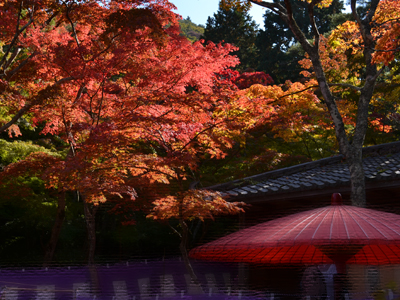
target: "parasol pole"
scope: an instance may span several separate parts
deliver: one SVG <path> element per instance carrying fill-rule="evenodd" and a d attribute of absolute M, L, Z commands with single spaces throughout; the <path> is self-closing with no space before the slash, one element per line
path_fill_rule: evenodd
<path fill-rule="evenodd" d="M 333 277 L 334 283 L 334 299 L 337 300 L 345 300 L 346 298 L 346 294 L 348 294 L 349 281 L 348 280 L 346 270 L 346 266 L 345 262 L 336 262 L 335 264 L 337 272 Z"/>
<path fill-rule="evenodd" d="M 334 300 L 344 300 L 346 299 L 345 295 L 348 294 L 348 290 L 349 282 L 347 275 L 346 261 L 349 259 L 348 255 L 342 255 L 335 256 L 331 257 L 335 264 L 336 269 L 336 273 L 333 277 L 334 283 Z M 331 206 L 339 205 L 343 205 L 343 201 L 342 197 L 340 193 L 334 193 L 331 197 Z"/>

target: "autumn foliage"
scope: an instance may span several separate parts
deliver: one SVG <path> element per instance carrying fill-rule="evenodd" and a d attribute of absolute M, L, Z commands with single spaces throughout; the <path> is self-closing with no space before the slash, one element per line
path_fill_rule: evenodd
<path fill-rule="evenodd" d="M 230 69 L 226 69 L 216 74 L 217 79 L 220 83 L 227 84 L 232 84 L 241 90 L 246 89 L 253 85 L 258 84 L 265 86 L 274 84 L 272 77 L 264 72 L 254 72 L 254 71 L 239 73 L 238 71 Z"/>
<path fill-rule="evenodd" d="M 203 221 L 208 218 L 213 220 L 215 215 L 216 216 L 227 214 L 236 214 L 240 212 L 244 212 L 245 203 L 241 202 L 226 202 L 219 192 L 202 190 L 190 190 L 183 193 L 178 193 L 177 196 L 168 196 L 165 198 L 154 201 L 155 206 L 152 213 L 150 213 L 147 217 L 159 220 L 168 220 L 174 218 L 181 218 L 188 221 L 196 219 L 199 219 Z"/>
<path fill-rule="evenodd" d="M 387 65 L 394 60 L 395 55 L 400 49 L 400 42 L 399 38 L 400 34 L 400 3 L 395 0 L 384 0 L 379 3 L 378 9 L 376 14 L 374 20 L 377 26 L 373 33 L 377 43 L 376 51 L 374 55 L 374 61 L 378 63 L 383 63 Z"/>
<path fill-rule="evenodd" d="M 23 115 L 33 128 L 45 123 L 41 133 L 60 136 L 67 153 L 66 158 L 54 157 L 45 153 L 34 153 L 21 160 L 6 167 L 0 178 L 2 184 L 20 176 L 38 176 L 45 182 L 45 186 L 61 195 L 68 191 L 75 191 L 84 201 L 85 215 L 92 253 L 95 245 L 94 217 L 97 205 L 110 199 L 121 199 L 121 203 L 136 200 L 140 189 L 154 190 L 151 200 L 158 199 L 154 207 L 173 206 L 172 199 L 181 199 L 179 209 L 191 210 L 192 218 L 208 218 L 214 215 L 241 212 L 240 204 L 227 202 L 220 195 L 205 191 L 187 191 L 187 182 L 200 160 L 208 157 L 222 158 L 246 130 L 270 115 L 269 109 L 261 117 L 257 116 L 269 105 L 269 100 L 263 99 L 252 100 L 228 85 L 219 83 L 214 74 L 239 64 L 238 58 L 229 54 L 235 49 L 232 45 L 198 42 L 192 43 L 180 35 L 177 15 L 172 12 L 174 6 L 167 1 L 51 1 L 30 1 L 10 0 L 0 7 L 0 41 L 3 51 L 0 55 L 0 75 L 1 105 L 5 112 L 1 119 L 1 131 L 8 130 L 18 135 L 17 120 Z M 59 200 L 60 217 L 65 206 L 65 197 Z"/>

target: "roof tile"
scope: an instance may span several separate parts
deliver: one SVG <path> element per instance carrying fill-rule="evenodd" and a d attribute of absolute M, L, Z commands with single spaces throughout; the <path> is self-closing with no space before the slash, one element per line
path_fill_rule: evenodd
<path fill-rule="evenodd" d="M 256 194 L 284 193 L 293 190 L 308 190 L 319 189 L 330 186 L 339 186 L 348 185 L 350 179 L 349 168 L 342 156 L 336 156 L 331 158 L 327 158 L 316 161 L 265 173 L 229 183 L 210 187 L 217 190 L 222 190 L 233 196 L 240 196 L 245 197 Z M 400 177 L 400 142 L 396 142 L 387 144 L 363 148 L 363 154 L 366 156 L 363 161 L 365 176 L 369 181 L 385 180 Z M 255 183 L 245 185 L 250 181 Z"/>

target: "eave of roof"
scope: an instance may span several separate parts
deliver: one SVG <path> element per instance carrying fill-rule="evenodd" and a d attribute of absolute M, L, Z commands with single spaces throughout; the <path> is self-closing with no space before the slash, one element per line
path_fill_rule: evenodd
<path fill-rule="evenodd" d="M 341 154 L 336 156 L 322 159 L 268 172 L 222 184 L 206 187 L 209 189 L 220 191 L 225 195 L 232 197 L 236 200 L 248 199 L 252 199 L 263 198 L 276 199 L 289 194 L 301 192 L 302 195 L 319 193 L 322 189 L 328 192 L 333 192 L 339 188 L 349 190 L 350 188 L 350 178 L 348 166 L 345 159 Z M 400 176 L 400 142 L 395 142 L 363 148 L 363 162 L 367 188 L 373 188 L 379 186 L 394 186 L 399 184 Z"/>

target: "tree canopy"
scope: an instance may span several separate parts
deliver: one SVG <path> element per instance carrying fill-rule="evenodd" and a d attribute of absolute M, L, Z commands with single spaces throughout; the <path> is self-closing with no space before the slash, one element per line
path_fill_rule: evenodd
<path fill-rule="evenodd" d="M 151 201 L 158 198 L 167 200 L 178 195 L 189 195 L 186 181 L 202 156 L 221 158 L 243 132 L 265 117 L 256 117 L 269 102 L 265 99 L 251 100 L 232 86 L 218 81 L 215 74 L 238 64 L 238 58 L 229 54 L 238 49 L 229 44 L 193 43 L 181 35 L 177 16 L 171 10 L 175 7 L 167 1 L 97 1 L 93 0 L 50 3 L 39 1 L 26 2 L 14 0 L 1 7 L 0 36 L 3 51 L 0 55 L 3 125 L 0 129 L 19 133 L 18 120 L 24 117 L 32 128 L 40 128 L 42 134 L 60 137 L 66 156 L 54 155 L 48 151 L 35 151 L 6 166 L 0 177 L 2 184 L 9 184 L 21 177 L 36 177 L 43 181 L 45 188 L 57 196 L 57 215 L 46 254 L 48 260 L 52 258 L 65 216 L 67 193 L 74 193 L 82 201 L 88 235 L 89 262 L 93 263 L 96 240 L 95 219 L 99 205 L 115 198 L 133 202 L 138 196 L 138 190 L 145 189 L 154 191 Z M 239 212 L 219 198 L 220 212 Z M 208 214 L 208 205 L 196 211 L 199 216 Z M 181 226 L 186 227 L 185 220 L 181 219 Z"/>

